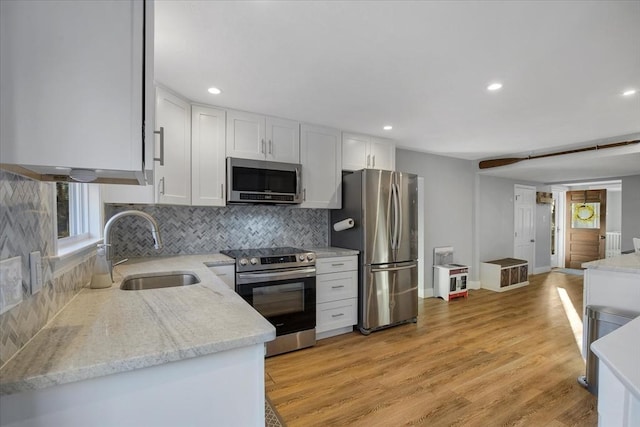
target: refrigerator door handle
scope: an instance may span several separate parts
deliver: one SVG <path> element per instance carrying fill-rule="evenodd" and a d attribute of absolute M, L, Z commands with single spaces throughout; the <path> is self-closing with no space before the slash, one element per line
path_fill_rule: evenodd
<path fill-rule="evenodd" d="M 398 225 L 400 212 L 399 211 L 398 194 L 398 190 L 396 184 L 392 184 L 391 187 L 392 192 L 393 208 L 393 223 L 392 240 L 391 245 L 393 250 L 396 250 L 398 247 Z"/>
<path fill-rule="evenodd" d="M 417 264 L 413 263 L 411 265 L 395 267 L 381 268 L 372 268 L 371 271 L 373 273 L 381 272 L 396 271 L 403 270 L 412 269 L 417 267 Z"/>
<path fill-rule="evenodd" d="M 396 236 L 395 240 L 396 244 L 396 250 L 400 249 L 401 237 L 402 237 L 403 217 L 404 214 L 400 198 L 400 189 L 398 184 L 394 184 L 396 188 L 395 195 L 396 193 L 396 204 L 398 212 L 397 220 L 395 225 L 396 227 Z"/>

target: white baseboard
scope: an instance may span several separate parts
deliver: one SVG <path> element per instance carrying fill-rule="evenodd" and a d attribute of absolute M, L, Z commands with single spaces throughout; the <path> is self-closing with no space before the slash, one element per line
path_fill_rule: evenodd
<path fill-rule="evenodd" d="M 537 274 L 546 273 L 551 271 L 551 266 L 542 266 L 544 267 L 540 267 L 534 268 L 533 274 Z"/>
<path fill-rule="evenodd" d="M 434 297 L 434 289 L 432 288 L 427 288 L 426 290 L 421 288 L 419 288 L 419 298 L 424 298 L 422 299 Z"/>

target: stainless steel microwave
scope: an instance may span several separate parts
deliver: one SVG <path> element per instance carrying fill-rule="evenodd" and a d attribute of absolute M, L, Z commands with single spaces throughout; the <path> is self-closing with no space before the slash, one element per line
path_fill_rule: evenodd
<path fill-rule="evenodd" d="M 302 188 L 301 165 L 297 164 L 245 159 L 227 157 L 227 203 L 260 203 L 283 204 L 298 204 L 302 202 Z"/>

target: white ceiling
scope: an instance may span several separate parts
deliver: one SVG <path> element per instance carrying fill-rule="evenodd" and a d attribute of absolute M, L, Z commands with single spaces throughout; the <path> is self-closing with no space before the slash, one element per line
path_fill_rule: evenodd
<path fill-rule="evenodd" d="M 620 94 L 628 88 L 640 89 L 640 1 L 466 1 L 462 2 L 410 1 L 155 1 L 156 29 L 155 80 L 196 102 L 267 114 L 390 138 L 403 148 L 472 160 L 544 153 L 604 140 L 623 140 L 623 136 L 640 134 L 640 93 L 626 98 Z M 532 160 L 485 172 L 543 182 L 640 174 L 640 144 L 624 152 L 626 157 L 596 155 L 597 174 L 590 164 L 570 161 L 575 170 L 571 178 L 562 176 L 557 157 L 554 161 Z M 485 86 L 494 81 L 503 82 L 503 89 L 489 93 Z M 215 97 L 206 92 L 213 85 L 224 91 Z M 381 130 L 385 124 L 393 124 L 393 131 Z M 517 175 L 525 164 L 530 170 Z"/>

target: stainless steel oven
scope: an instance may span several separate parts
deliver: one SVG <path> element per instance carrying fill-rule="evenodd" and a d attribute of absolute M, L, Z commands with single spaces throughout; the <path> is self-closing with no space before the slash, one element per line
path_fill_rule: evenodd
<path fill-rule="evenodd" d="M 236 259 L 236 292 L 256 310 L 276 327 L 276 340 L 267 343 L 267 357 L 315 345 L 316 307 L 316 273 L 314 253 L 288 247 L 279 248 L 236 250 L 223 251 L 221 252 Z"/>

